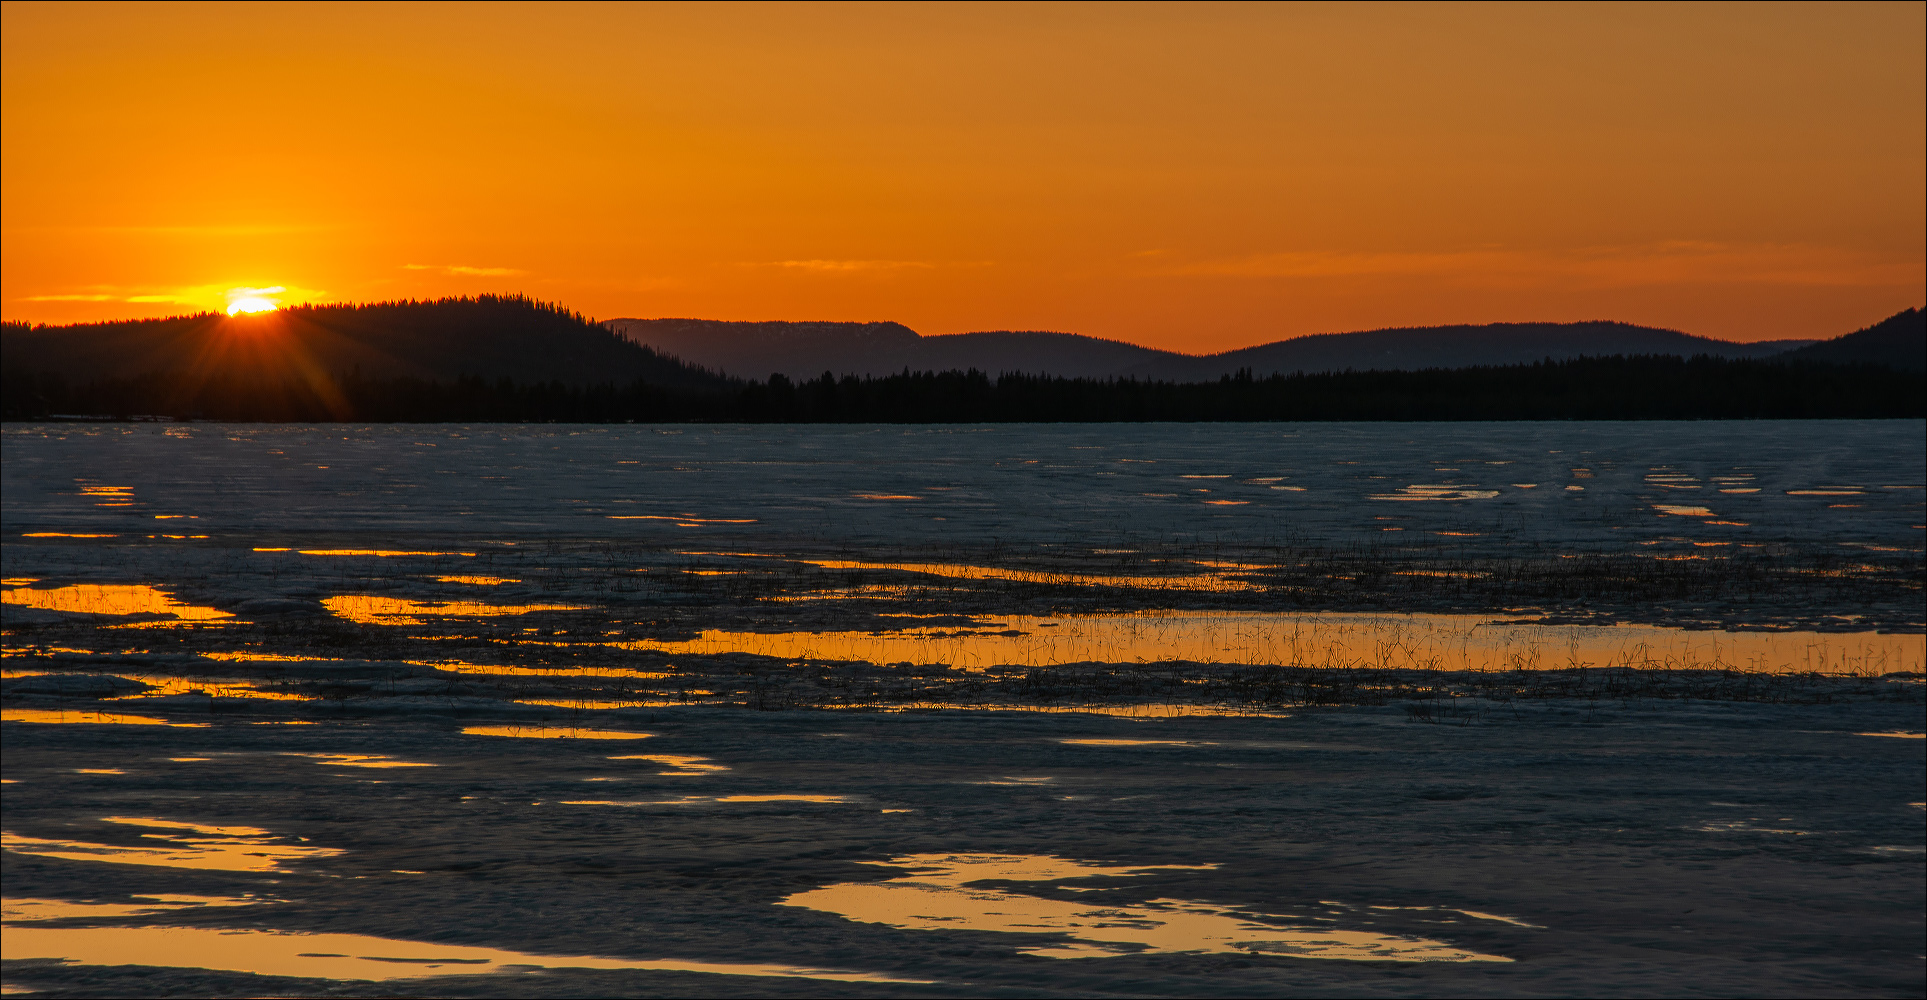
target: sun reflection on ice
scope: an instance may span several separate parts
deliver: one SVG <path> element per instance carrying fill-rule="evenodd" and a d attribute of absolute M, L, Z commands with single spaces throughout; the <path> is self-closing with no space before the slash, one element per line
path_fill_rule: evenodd
<path fill-rule="evenodd" d="M 234 614 L 209 607 L 193 606 L 177 601 L 169 594 L 147 585 L 78 584 L 63 587 L 40 589 L 18 586 L 0 593 L 0 603 L 42 610 L 76 613 L 117 615 L 158 614 L 169 615 L 180 621 L 208 621 L 234 618 Z"/>
<path fill-rule="evenodd" d="M 16 853 L 69 860 L 221 871 L 282 872 L 287 862 L 336 856 L 345 853 L 341 849 L 294 844 L 268 830 L 244 826 L 226 827 L 205 825 L 147 817 L 104 817 L 102 822 L 161 831 L 141 834 L 142 839 L 159 842 L 154 846 L 130 846 L 39 838 L 0 832 L 0 847 Z"/>
<path fill-rule="evenodd" d="M 1326 918 L 1258 914 L 1191 900 L 1158 898 L 1134 905 L 1107 905 L 1051 899 L 980 884 L 990 882 L 1036 882 L 1146 876 L 1162 871 L 1215 869 L 1217 865 L 1099 866 L 1053 856 L 918 854 L 865 864 L 912 869 L 912 873 L 876 883 L 841 883 L 791 895 L 780 904 L 833 913 L 855 921 L 921 931 L 984 931 L 1028 936 L 1036 944 L 1018 944 L 1020 954 L 1063 959 L 1103 958 L 1137 954 L 1204 953 L 1272 954 L 1315 959 L 1417 962 L 1512 962 L 1510 958 L 1467 950 L 1433 939 L 1337 928 Z"/>
<path fill-rule="evenodd" d="M 773 964 L 710 962 L 669 958 L 639 959 L 523 953 L 499 948 L 335 933 L 309 933 L 253 928 L 146 926 L 48 926 L 47 921 L 78 918 L 113 919 L 282 902 L 248 897 L 138 896 L 133 904 L 80 903 L 43 899 L 7 899 L 4 903 L 6 930 L 0 937 L 0 956 L 7 960 L 51 959 L 84 965 L 213 969 L 273 976 L 342 980 L 386 981 L 440 976 L 530 972 L 547 969 L 644 970 L 881 983 L 929 983 L 885 974 Z"/>

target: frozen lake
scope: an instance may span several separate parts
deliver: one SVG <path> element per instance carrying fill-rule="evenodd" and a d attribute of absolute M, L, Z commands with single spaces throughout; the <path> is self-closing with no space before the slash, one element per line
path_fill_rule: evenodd
<path fill-rule="evenodd" d="M 0 526 L 8 533 L 207 534 L 226 539 L 361 532 L 394 539 L 583 537 L 655 543 L 722 536 L 773 545 L 1095 547 L 1181 542 L 1347 546 L 1444 542 L 1474 550 L 1537 544 L 1571 550 L 1620 548 L 1663 537 L 1734 543 L 1791 542 L 1921 548 L 1927 429 L 1921 421 L 1755 421 L 1751 422 L 886 426 L 235 425 L 6 425 Z"/>
<path fill-rule="evenodd" d="M 855 427 L 8 425 L 0 435 L 7 988 L 99 994 L 1040 996 L 1207 995 L 1920 995 L 1923 881 L 1923 424 L 1916 422 Z"/>
<path fill-rule="evenodd" d="M 1398 709 L 1342 708 L 1274 718 L 1120 719 L 1084 714 L 750 712 L 701 708 L 601 714 L 595 727 L 541 730 L 425 712 L 399 717 L 323 711 L 306 720 L 230 709 L 214 715 L 163 709 L 175 724 L 5 722 L 7 985 L 94 995 L 1301 996 L 1918 995 L 1923 882 L 1920 740 L 1860 733 L 1920 728 L 1917 704 L 1534 703 L 1477 726 L 1411 724 Z"/>

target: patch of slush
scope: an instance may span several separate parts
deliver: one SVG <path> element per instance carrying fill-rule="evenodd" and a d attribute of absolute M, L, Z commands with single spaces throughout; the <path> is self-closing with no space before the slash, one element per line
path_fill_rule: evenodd
<path fill-rule="evenodd" d="M 1812 832 L 1798 829 L 1770 827 L 1755 825 L 1763 821 L 1757 817 L 1752 817 L 1747 820 L 1721 821 L 1709 821 L 1691 829 L 1701 832 L 1716 833 L 1757 833 L 1796 836 L 1811 836 Z M 1791 822 L 1786 818 L 1781 818 L 1777 822 Z"/>
<path fill-rule="evenodd" d="M 1499 497 L 1501 491 L 1494 489 L 1482 489 L 1472 486 L 1445 484 L 1416 484 L 1402 487 L 1394 494 L 1370 494 L 1369 499 L 1379 501 L 1438 501 L 1483 500 Z"/>
<path fill-rule="evenodd" d="M 246 826 L 222 827 L 143 817 L 103 817 L 105 822 L 167 832 L 141 834 L 143 840 L 156 840 L 160 846 L 129 846 L 39 838 L 0 832 L 0 847 L 15 853 L 68 860 L 220 871 L 283 872 L 287 862 L 337 856 L 344 850 L 294 844 L 268 830 Z"/>
<path fill-rule="evenodd" d="M 1430 906 L 1425 907 L 1411 906 L 1384 906 L 1374 905 L 1369 909 L 1387 911 L 1410 911 L 1455 913 L 1476 919 L 1498 922 L 1526 929 L 1543 930 L 1544 926 L 1533 924 L 1514 918 L 1477 911 L 1454 908 Z"/>
<path fill-rule="evenodd" d="M 1017 945 L 1019 953 L 1060 959 L 1113 957 L 1137 954 L 1192 953 L 1272 954 L 1314 959 L 1417 962 L 1512 962 L 1510 958 L 1461 949 L 1442 941 L 1333 927 L 1324 919 L 1255 914 L 1193 900 L 1155 899 L 1137 905 L 1107 906 L 1051 899 L 972 884 L 989 881 L 1048 882 L 1098 877 L 1143 876 L 1162 870 L 1211 869 L 1217 866 L 1102 867 L 1053 856 L 918 854 L 864 864 L 913 869 L 913 873 L 874 883 L 841 883 L 791 895 L 780 903 L 836 914 L 850 920 L 920 931 L 984 931 L 1050 939 Z"/>
<path fill-rule="evenodd" d="M 384 981 L 430 977 L 560 969 L 641 970 L 884 983 L 928 983 L 874 973 L 765 964 L 546 955 L 483 947 L 420 942 L 351 934 L 315 934 L 273 930 L 151 926 L 46 927 L 37 922 L 78 917 L 110 918 L 151 914 L 190 907 L 249 905 L 263 900 L 209 897 L 155 897 L 162 905 L 87 904 L 35 899 L 5 900 L 6 930 L 0 937 L 0 957 L 5 960 L 54 959 L 81 965 L 193 968 L 299 978 Z"/>

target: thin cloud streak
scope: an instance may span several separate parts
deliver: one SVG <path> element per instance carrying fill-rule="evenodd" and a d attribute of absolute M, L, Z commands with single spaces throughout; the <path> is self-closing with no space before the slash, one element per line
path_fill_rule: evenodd
<path fill-rule="evenodd" d="M 809 259 L 746 263 L 750 267 L 774 267 L 823 273 L 849 273 L 869 271 L 912 270 L 930 270 L 944 268 L 975 268 L 992 266 L 993 261 L 938 261 L 870 259 Z"/>
<path fill-rule="evenodd" d="M 186 306 L 212 311 L 222 311 L 237 298 L 271 296 L 278 301 L 312 302 L 328 299 L 328 293 L 322 290 L 279 285 L 256 286 L 223 283 L 171 288 L 111 288 L 87 292 L 55 293 L 23 297 L 15 301 L 38 302 L 115 302 L 152 305 L 158 304 Z"/>
<path fill-rule="evenodd" d="M 844 272 L 907 269 L 930 269 L 936 267 L 934 263 L 921 261 L 867 260 L 814 260 L 790 260 L 775 262 L 774 266 L 818 272 Z"/>
<path fill-rule="evenodd" d="M 339 230 L 340 226 L 320 225 L 185 225 L 163 226 L 113 225 L 91 225 L 87 226 L 8 226 L 0 231 L 9 234 L 40 234 L 63 233 L 212 237 L 246 237 L 271 235 L 307 234 Z"/>
<path fill-rule="evenodd" d="M 502 267 L 478 267 L 455 264 L 440 265 L 404 264 L 403 269 L 421 271 L 432 271 L 451 276 L 478 277 L 493 277 L 518 276 L 526 274 L 524 270 Z"/>

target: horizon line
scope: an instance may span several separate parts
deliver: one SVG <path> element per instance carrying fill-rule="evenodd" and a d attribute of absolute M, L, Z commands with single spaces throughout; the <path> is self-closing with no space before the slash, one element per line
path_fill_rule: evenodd
<path fill-rule="evenodd" d="M 897 320 L 764 319 L 758 320 L 728 320 L 693 317 L 650 317 L 626 316 L 598 319 L 556 302 L 519 292 L 344 302 L 302 302 L 281 306 L 271 313 L 247 314 L 238 317 L 216 310 L 151 317 L 138 317 L 53 323 L 6 319 L 0 325 L 44 329 L 61 329 L 124 324 L 157 323 L 199 319 L 258 321 L 276 313 L 296 310 L 343 309 L 493 300 L 518 300 L 577 316 L 589 323 L 609 330 L 611 324 L 629 322 L 644 323 L 669 321 L 755 325 L 778 323 L 800 325 L 895 325 L 922 339 L 1000 334 L 1035 334 L 1073 337 L 1116 344 L 1175 357 L 1205 359 L 1291 341 L 1359 334 L 1518 326 L 1567 326 L 1614 325 L 1686 336 L 1721 344 L 1742 345 L 1796 341 L 1821 342 L 1854 333 L 1908 312 L 1927 311 L 1927 305 L 1907 307 L 1851 330 L 1817 337 L 1781 337 L 1747 341 L 1730 340 L 1669 327 L 1653 326 L 1618 319 L 1552 320 L 1512 320 L 1389 326 L 1295 334 L 1212 352 L 1192 354 L 1115 338 L 1062 330 L 1016 329 L 985 329 L 927 335 Z"/>

